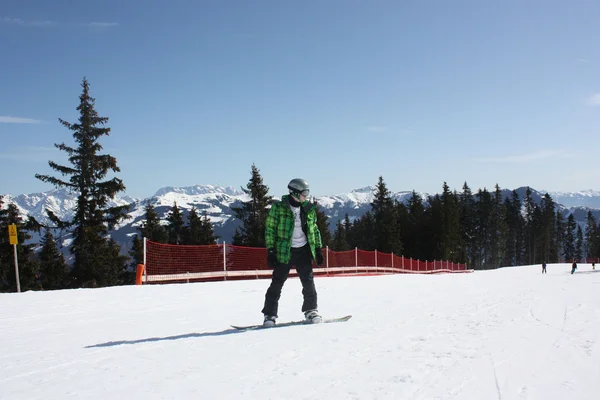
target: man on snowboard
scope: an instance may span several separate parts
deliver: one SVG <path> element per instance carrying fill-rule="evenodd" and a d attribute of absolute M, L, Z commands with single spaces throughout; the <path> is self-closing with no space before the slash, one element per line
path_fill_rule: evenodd
<path fill-rule="evenodd" d="M 302 308 L 307 322 L 318 323 L 323 321 L 317 310 L 317 295 L 313 277 L 312 263 L 315 259 L 318 265 L 322 265 L 323 261 L 321 236 L 317 226 L 316 205 L 307 200 L 310 192 L 308 183 L 304 180 L 298 178 L 290 181 L 288 185 L 289 195 L 284 195 L 280 201 L 273 204 L 267 216 L 265 232 L 268 266 L 273 269 L 272 281 L 266 293 L 264 306 L 262 310 L 264 317 L 263 326 L 274 326 L 276 322 L 279 300 L 282 288 L 292 267 L 296 268 L 303 287 L 302 293 L 304 298 Z"/>

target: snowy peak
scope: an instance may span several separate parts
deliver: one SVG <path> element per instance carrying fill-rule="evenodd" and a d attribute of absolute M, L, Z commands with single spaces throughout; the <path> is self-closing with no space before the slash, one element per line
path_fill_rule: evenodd
<path fill-rule="evenodd" d="M 232 196 L 237 196 L 245 194 L 241 190 L 237 190 L 231 186 L 225 187 L 217 185 L 193 185 L 195 186 L 181 187 L 174 187 L 170 186 L 159 189 L 154 195 L 154 197 L 158 197 L 166 195 L 171 193 L 176 194 L 181 194 L 191 196 L 206 194 L 226 194 Z"/>
<path fill-rule="evenodd" d="M 577 192 L 546 192 L 551 196 L 555 202 L 563 205 L 568 208 L 575 207 L 586 207 L 591 208 L 600 209 L 600 192 L 593 190 L 585 190 Z"/>

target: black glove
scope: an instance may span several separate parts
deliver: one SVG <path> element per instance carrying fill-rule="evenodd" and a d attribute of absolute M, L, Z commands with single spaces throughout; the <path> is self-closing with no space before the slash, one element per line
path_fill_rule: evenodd
<path fill-rule="evenodd" d="M 322 249 L 320 248 L 316 248 L 316 262 L 318 266 L 321 266 L 323 264 L 324 258 L 322 253 Z"/>
<path fill-rule="evenodd" d="M 279 265 L 278 260 L 277 262 L 276 252 L 274 248 L 269 248 L 267 251 L 267 264 L 269 268 L 274 269 Z"/>

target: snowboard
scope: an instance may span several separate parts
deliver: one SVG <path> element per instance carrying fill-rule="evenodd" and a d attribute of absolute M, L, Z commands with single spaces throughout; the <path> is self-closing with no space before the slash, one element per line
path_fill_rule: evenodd
<path fill-rule="evenodd" d="M 302 325 L 318 325 L 322 324 L 331 323 L 344 322 L 349 320 L 353 315 L 347 315 L 347 316 L 335 318 L 323 318 L 320 323 L 311 323 L 304 320 L 300 321 L 293 321 L 278 323 L 273 326 L 263 326 L 262 324 L 258 325 L 241 326 L 231 325 L 231 327 L 241 331 L 268 329 L 278 328 L 291 326 Z"/>

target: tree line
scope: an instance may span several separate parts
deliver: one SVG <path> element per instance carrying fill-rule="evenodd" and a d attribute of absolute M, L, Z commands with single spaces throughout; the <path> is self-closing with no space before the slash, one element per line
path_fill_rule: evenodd
<path fill-rule="evenodd" d="M 90 96 L 88 82 L 84 77 L 78 106 L 79 118 L 75 124 L 59 119 L 62 125 L 73 132 L 74 145 L 54 144 L 68 155 L 69 166 L 49 161 L 49 165 L 59 176 L 36 174 L 37 179 L 78 194 L 73 216 L 69 221 L 62 220 L 51 211 L 47 212 L 50 223 L 43 225 L 31 217 L 23 221 L 15 204 L 5 205 L 0 195 L 0 239 L 0 291 L 16 291 L 16 282 L 12 248 L 8 239 L 8 225 L 15 224 L 18 229 L 19 240 L 18 253 L 21 290 L 43 290 L 84 287 L 99 287 L 133 283 L 135 266 L 143 260 L 142 236 L 159 243 L 189 245 L 215 244 L 218 238 L 206 213 L 199 214 L 195 207 L 186 214 L 176 203 L 169 211 L 165 221 L 161 220 L 151 202 L 146 203 L 144 220 L 132 239 L 129 257 L 122 254 L 120 246 L 109 236 L 114 227 L 128 218 L 129 206 L 111 206 L 110 201 L 126 188 L 122 180 L 114 175 L 120 171 L 115 157 L 102 153 L 101 137 L 109 135 L 108 118 L 99 116 L 95 109 L 95 99 Z M 597 257 L 600 253 L 600 228 L 592 213 L 588 212 L 585 233 L 570 214 L 566 218 L 547 193 L 537 205 L 528 188 L 523 200 L 514 192 L 504 199 L 497 184 L 493 193 L 481 188 L 475 195 L 465 182 L 461 192 L 451 191 L 445 182 L 442 193 L 424 199 L 414 191 L 405 202 L 395 201 L 380 175 L 370 210 L 359 218 L 352 220 L 347 215 L 339 221 L 331 233 L 327 215 L 317 203 L 317 220 L 324 245 L 336 251 L 353 249 L 376 250 L 421 260 L 444 260 L 467 264 L 470 268 L 481 269 L 494 268 L 504 265 L 522 265 Z M 233 245 L 256 247 L 265 247 L 264 229 L 266 216 L 273 201 L 256 165 L 252 164 L 250 181 L 243 190 L 249 200 L 232 209 L 239 224 L 233 237 Z M 40 245 L 23 244 L 34 235 L 40 235 Z M 59 248 L 69 244 L 69 256 L 66 260 Z M 56 240 L 57 231 L 63 243 L 59 245 Z"/>

